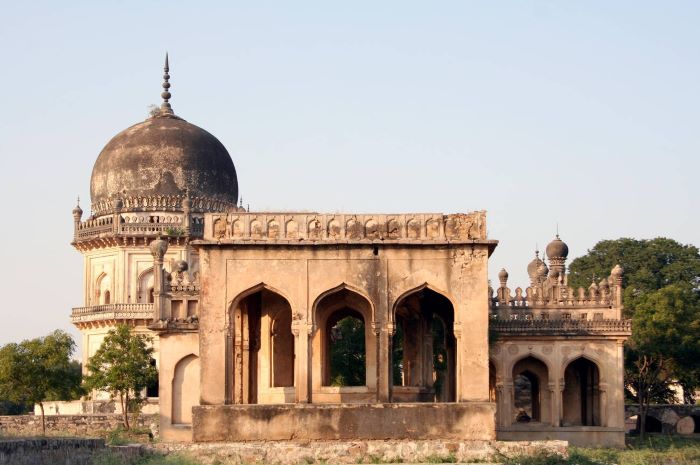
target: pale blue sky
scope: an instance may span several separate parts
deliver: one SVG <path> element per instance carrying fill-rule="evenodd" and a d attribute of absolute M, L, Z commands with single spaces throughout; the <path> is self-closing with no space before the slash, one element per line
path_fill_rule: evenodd
<path fill-rule="evenodd" d="M 57 327 L 74 331 L 69 322 L 70 308 L 82 305 L 82 257 L 71 248 L 72 210 L 77 194 L 88 204 L 90 172 L 98 153 L 114 134 L 146 117 L 148 104 L 158 103 L 164 50 L 171 52 L 172 104 L 177 114 L 213 133 L 226 145 L 237 167 L 242 194 L 253 209 L 379 212 L 487 210 L 490 237 L 501 241 L 490 262 L 492 280 L 502 266 L 509 270 L 513 287 L 527 284 L 525 268 L 538 242 L 541 249 L 554 235 L 557 222 L 574 258 L 603 238 L 665 236 L 700 246 L 698 207 L 700 63 L 700 2 L 582 1 L 521 1 L 183 2 L 13 2 L 2 0 L 0 20 L 0 193 L 5 204 L 0 240 L 4 247 L 0 283 L 3 298 L 0 343 L 46 334 Z"/>

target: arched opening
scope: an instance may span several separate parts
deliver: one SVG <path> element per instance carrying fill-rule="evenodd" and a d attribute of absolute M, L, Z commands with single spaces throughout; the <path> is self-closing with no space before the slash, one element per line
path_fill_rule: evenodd
<path fill-rule="evenodd" d="M 550 417 L 549 407 L 551 397 L 549 392 L 546 388 L 548 384 L 548 370 L 546 364 L 540 360 L 530 356 L 519 361 L 514 365 L 512 373 L 513 385 L 513 410 L 514 414 L 513 421 L 517 423 L 542 422 L 548 421 Z"/>
<path fill-rule="evenodd" d="M 563 426 L 600 426 L 600 403 L 599 380 L 599 370 L 595 363 L 585 358 L 578 358 L 567 365 L 564 374 L 565 387 L 563 393 Z"/>
<path fill-rule="evenodd" d="M 344 308 L 333 313 L 329 318 L 326 324 L 327 344 L 326 350 L 329 355 L 327 360 L 328 364 L 326 368 L 327 378 L 323 384 L 334 386 L 364 386 L 366 382 L 366 358 L 365 323 L 361 314 L 348 308 Z"/>
<path fill-rule="evenodd" d="M 190 354 L 179 361 L 175 367 L 172 385 L 172 424 L 192 424 L 192 407 L 199 404 L 200 388 L 200 362 L 197 356 Z"/>
<path fill-rule="evenodd" d="M 110 304 L 111 300 L 111 295 L 109 290 L 105 290 L 103 296 L 103 304 L 106 305 Z"/>
<path fill-rule="evenodd" d="M 450 301 L 444 296 L 428 288 L 424 287 L 408 294 L 396 303 L 394 316 L 396 329 L 392 342 L 392 376 L 393 386 L 392 397 L 394 402 L 410 402 L 423 401 L 454 402 L 456 397 L 456 341 L 453 330 L 454 310 Z"/>
<path fill-rule="evenodd" d="M 231 332 L 233 359 L 233 381 L 232 386 L 234 403 L 278 403 L 290 400 L 283 392 L 277 392 L 274 388 L 286 388 L 294 386 L 294 368 L 295 364 L 294 339 L 291 328 L 292 318 L 291 306 L 285 298 L 261 285 L 258 290 L 245 294 L 243 298 L 235 300 L 231 310 Z"/>
<path fill-rule="evenodd" d="M 368 370 L 367 366 L 376 366 L 376 351 L 369 348 L 376 348 L 374 334 L 369 329 L 372 319 L 373 312 L 371 304 L 365 297 L 343 285 L 322 295 L 313 306 L 317 330 L 312 341 L 314 389 L 319 390 L 323 386 L 337 388 L 333 390 L 317 391 L 315 401 L 324 402 L 351 402 L 368 399 L 360 393 L 364 387 L 376 388 L 376 370 Z"/>
<path fill-rule="evenodd" d="M 493 362 L 489 361 L 489 402 L 497 402 L 496 375 L 496 369 Z"/>
<path fill-rule="evenodd" d="M 148 303 L 154 303 L 155 299 L 154 298 L 154 288 L 152 287 L 148 289 Z"/>
<path fill-rule="evenodd" d="M 147 385 L 146 390 L 146 396 L 150 398 L 154 398 L 159 397 L 159 382 L 157 376 L 151 383 Z M 152 367 L 158 367 L 155 359 L 151 358 L 150 363 Z"/>

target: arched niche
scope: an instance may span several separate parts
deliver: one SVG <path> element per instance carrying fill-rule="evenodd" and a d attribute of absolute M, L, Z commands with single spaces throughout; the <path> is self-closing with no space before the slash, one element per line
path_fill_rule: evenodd
<path fill-rule="evenodd" d="M 140 273 L 139 274 L 137 280 L 137 294 L 139 303 L 154 303 L 154 276 L 153 267 L 150 267 Z"/>
<path fill-rule="evenodd" d="M 517 423 L 544 422 L 549 422 L 551 418 L 551 394 L 548 389 L 549 379 L 549 370 L 544 362 L 532 356 L 528 356 L 514 363 L 512 372 L 513 388 L 513 422 Z"/>
<path fill-rule="evenodd" d="M 111 294 L 111 279 L 108 273 L 102 272 L 97 278 L 95 283 L 96 295 L 96 305 L 106 305 L 112 303 L 113 300 Z"/>
<path fill-rule="evenodd" d="M 179 360 L 175 366 L 172 384 L 172 424 L 192 424 L 192 407 L 199 404 L 200 390 L 200 362 L 198 357 L 193 354 L 191 354 Z"/>
<path fill-rule="evenodd" d="M 393 307 L 396 330 L 392 342 L 392 362 L 393 402 L 435 401 L 442 402 L 454 402 L 456 397 L 456 339 L 454 333 L 454 308 L 449 298 L 427 286 L 423 285 L 402 295 Z"/>
<path fill-rule="evenodd" d="M 264 284 L 260 284 L 240 294 L 231 304 L 229 334 L 233 364 L 231 368 L 233 372 L 232 383 L 229 387 L 234 403 L 279 403 L 293 400 L 289 395 L 275 390 L 289 388 L 293 391 L 295 376 L 295 350 L 294 337 L 291 329 L 292 319 L 292 310 L 289 301 L 278 292 Z"/>
<path fill-rule="evenodd" d="M 601 422 L 599 382 L 600 384 L 600 372 L 597 365 L 592 361 L 584 357 L 580 357 L 567 364 L 564 373 L 564 389 L 562 394 L 563 420 L 563 426 L 600 426 Z"/>

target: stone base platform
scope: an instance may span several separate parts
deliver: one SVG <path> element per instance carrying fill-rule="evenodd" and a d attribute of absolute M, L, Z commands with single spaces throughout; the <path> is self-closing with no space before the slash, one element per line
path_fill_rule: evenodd
<path fill-rule="evenodd" d="M 586 426 L 556 427 L 538 424 L 525 424 L 523 425 L 514 425 L 508 428 L 499 428 L 497 432 L 497 439 L 500 441 L 523 441 L 528 440 L 537 441 L 560 440 L 566 441 L 572 445 L 584 447 L 606 447 L 625 448 L 625 431 L 621 428 Z"/>
<path fill-rule="evenodd" d="M 196 442 L 235 441 L 304 440 L 439 439 L 491 441 L 495 439 L 495 404 L 488 402 L 466 402 L 462 403 L 370 404 L 296 404 L 193 406 L 192 440 Z"/>
<path fill-rule="evenodd" d="M 316 464 L 398 463 L 408 464 L 425 463 L 478 462 L 503 463 L 507 458 L 537 454 L 543 452 L 567 456 L 567 443 L 563 441 L 524 441 L 516 442 L 482 441 L 418 440 L 379 440 L 363 441 L 289 441 L 222 443 L 200 443 L 196 444 L 176 443 L 158 443 L 152 447 L 164 453 L 176 452 L 190 455 L 205 464 L 224 463 L 273 463 L 281 465 Z"/>

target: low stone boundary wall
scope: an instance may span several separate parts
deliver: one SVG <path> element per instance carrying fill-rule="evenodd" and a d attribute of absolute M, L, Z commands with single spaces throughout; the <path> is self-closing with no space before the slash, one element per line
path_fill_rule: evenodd
<path fill-rule="evenodd" d="M 113 430 L 122 425 L 122 415 L 50 415 L 45 416 L 47 436 L 66 436 L 95 437 L 101 431 L 108 431 Z M 33 436 L 40 435 L 42 431 L 40 415 L 19 415 L 15 416 L 0 416 L 0 434 L 7 436 Z M 158 437 L 158 426 L 159 422 L 158 415 L 140 414 L 134 426 L 150 429 L 154 437 Z"/>
<path fill-rule="evenodd" d="M 405 440 L 372 440 L 370 441 L 290 441 L 186 444 L 180 443 L 160 443 L 152 446 L 157 450 L 167 453 L 176 452 L 186 454 L 206 465 L 221 463 L 253 464 L 257 463 L 287 465 L 312 464 L 401 463 L 479 462 L 487 460 L 500 463 L 507 457 L 533 455 L 543 451 L 567 457 L 567 441 L 515 441 L 511 442 L 491 441 Z"/>
<path fill-rule="evenodd" d="M 0 441 L 0 465 L 50 465 L 59 464 L 82 465 L 90 465 L 94 456 L 105 449 L 104 440 L 100 439 L 45 438 L 39 439 L 27 439 L 5 440 Z"/>
<path fill-rule="evenodd" d="M 230 441 L 289 440 L 418 439 L 495 440 L 495 404 L 487 402 L 466 402 L 458 403 L 378 404 L 301 404 L 193 406 L 193 440 L 197 442 Z"/>
<path fill-rule="evenodd" d="M 687 435 L 700 433 L 700 406 L 694 405 L 672 404 L 665 405 L 650 405 L 647 417 L 647 431 L 652 432 L 660 432 L 670 434 L 678 434 Z M 638 405 L 625 405 L 625 418 L 627 419 L 639 414 L 639 409 Z M 636 429 L 636 425 L 632 428 Z"/>

